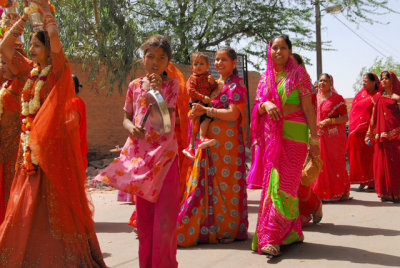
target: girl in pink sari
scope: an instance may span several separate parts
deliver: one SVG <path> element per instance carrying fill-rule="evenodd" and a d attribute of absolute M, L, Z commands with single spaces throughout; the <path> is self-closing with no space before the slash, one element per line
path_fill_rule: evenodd
<path fill-rule="evenodd" d="M 374 148 L 365 144 L 365 137 L 369 124 L 374 104 L 373 99 L 374 95 L 380 90 L 380 81 L 376 74 L 372 73 L 366 73 L 363 78 L 363 88 L 358 92 L 353 101 L 349 116 L 349 133 L 347 141 L 347 148 L 346 148 L 348 156 L 350 169 L 349 173 L 350 183 L 353 184 L 360 184 L 359 190 L 362 190 L 365 186 L 369 186 L 367 190 L 374 190 L 373 161 Z"/>
<path fill-rule="evenodd" d="M 176 226 L 179 204 L 179 180 L 177 139 L 174 131 L 175 121 L 175 110 L 179 89 L 179 83 L 174 79 L 165 76 L 164 73 L 172 56 L 171 46 L 166 37 L 159 35 L 153 35 L 141 46 L 144 53 L 144 65 L 147 75 L 131 82 L 129 86 L 124 107 L 125 117 L 123 124 L 130 134 L 121 152 L 120 157 L 116 159 L 94 179 L 100 180 L 124 192 L 134 194 L 137 212 L 136 222 L 139 241 L 139 259 L 140 267 L 177 267 L 176 254 Z M 149 119 L 142 129 L 141 125 L 146 113 L 146 94 L 150 87 L 156 88 L 162 95 L 170 112 L 172 129 L 170 133 L 164 134 L 157 133 Z"/>
<path fill-rule="evenodd" d="M 400 103 L 400 83 L 395 74 L 390 71 L 385 71 L 381 73 L 381 83 L 383 88 L 383 92 L 377 93 L 374 97 L 375 106 L 369 129 L 366 136 L 366 144 L 374 143 L 374 168 L 375 188 L 378 195 L 382 201 L 386 201 L 399 202 L 400 198 L 400 111 L 399 107 Z"/>
<path fill-rule="evenodd" d="M 319 81 L 319 90 L 317 96 L 317 115 L 318 135 L 320 136 L 321 148 L 321 158 L 324 162 L 320 173 L 313 185 L 314 192 L 324 201 L 343 200 L 348 200 L 349 196 L 350 184 L 346 167 L 346 160 L 345 156 L 346 142 L 345 124 L 348 120 L 346 104 L 342 96 L 338 94 L 334 88 L 333 78 L 328 74 L 321 74 Z"/>
<path fill-rule="evenodd" d="M 291 43 L 288 37 L 283 35 L 272 39 L 268 48 L 267 70 L 261 78 L 258 88 L 254 107 L 252 113 L 252 121 L 251 125 L 253 142 L 258 144 L 261 157 L 253 159 L 252 165 L 264 168 L 262 184 L 263 188 L 260 202 L 256 232 L 253 240 L 252 249 L 261 254 L 272 256 L 280 255 L 280 245 L 286 245 L 303 240 L 299 210 L 298 190 L 300 185 L 301 173 L 307 152 L 309 137 L 309 129 L 311 134 L 311 140 L 310 157 L 319 157 L 319 142 L 316 130 L 315 114 L 311 100 L 311 82 L 309 76 L 302 66 L 295 64 L 291 56 Z"/>

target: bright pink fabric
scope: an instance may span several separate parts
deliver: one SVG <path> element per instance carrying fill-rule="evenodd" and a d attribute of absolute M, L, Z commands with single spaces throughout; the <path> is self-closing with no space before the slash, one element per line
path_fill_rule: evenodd
<path fill-rule="evenodd" d="M 170 168 L 173 160 L 177 154 L 177 139 L 174 131 L 175 121 L 175 112 L 171 116 L 172 131 L 168 134 L 160 135 L 156 133 L 151 124 L 150 120 L 147 121 L 144 127 L 146 131 L 144 139 L 139 140 L 129 136 L 121 152 L 120 157 L 116 159 L 94 179 L 99 180 L 115 188 L 128 193 L 134 194 L 151 202 L 156 202 L 164 180 L 165 176 Z M 129 85 L 124 110 L 129 113 L 133 114 L 134 124 L 138 125 L 142 122 L 147 110 L 145 98 L 147 91 L 142 88 L 142 84 L 143 78 L 138 78 Z M 175 108 L 179 90 L 179 83 L 174 79 L 169 78 L 162 85 L 161 91 L 168 108 Z"/>
<path fill-rule="evenodd" d="M 153 203 L 139 197 L 136 198 L 137 218 L 137 226 L 139 242 L 139 262 L 141 268 L 148 268 L 152 267 L 165 268 L 171 268 L 178 267 L 178 263 L 176 259 L 177 245 L 177 230 L 176 226 L 179 208 L 179 172 L 177 159 L 176 157 L 167 173 L 157 202 Z"/>
<path fill-rule="evenodd" d="M 338 200 L 350 190 L 350 183 L 346 167 L 346 160 L 345 156 L 346 150 L 346 139 L 345 124 L 336 124 L 330 125 L 318 130 L 318 134 L 320 137 L 321 159 L 323 160 L 323 165 L 320 173 L 313 185 L 314 192 L 323 200 Z M 320 97 L 318 95 L 317 122 L 322 121 L 327 118 L 337 118 L 348 113 L 344 100 L 342 96 L 332 91 L 332 95 L 327 99 L 320 101 Z"/>

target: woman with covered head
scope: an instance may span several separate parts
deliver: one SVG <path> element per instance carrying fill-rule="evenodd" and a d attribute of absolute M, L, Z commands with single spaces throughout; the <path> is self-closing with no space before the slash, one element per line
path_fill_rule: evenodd
<path fill-rule="evenodd" d="M 319 196 L 321 200 L 328 201 L 332 201 L 339 200 L 343 201 L 349 199 L 350 184 L 346 167 L 346 139 L 345 124 L 348 120 L 346 104 L 342 96 L 337 93 L 334 87 L 333 77 L 325 73 L 319 77 L 319 87 L 316 99 L 318 135 L 320 136 L 321 148 L 321 158 L 323 161 L 323 165 L 319 175 L 313 185 L 314 192 Z"/>
<path fill-rule="evenodd" d="M 21 122 L 20 118 L 21 110 L 21 93 L 29 73 L 34 65 L 27 61 L 25 57 L 26 55 L 22 48 L 22 44 L 18 42 L 11 47 L 14 52 L 12 55 L 3 50 L 5 46 L 0 46 L 0 74 L 4 80 L 0 90 L 0 224 L 3 222 L 9 198 L 11 188 L 15 172 L 15 164 L 17 159 L 21 129 Z"/>
<path fill-rule="evenodd" d="M 386 201 L 399 202 L 400 200 L 400 114 L 400 83 L 396 75 L 390 71 L 385 71 L 381 73 L 381 84 L 384 91 L 375 94 L 374 99 L 375 105 L 369 128 L 365 140 L 367 144 L 373 144 L 374 148 L 373 165 L 376 192 L 382 201 Z"/>
<path fill-rule="evenodd" d="M 79 131 L 79 116 L 71 102 L 75 94 L 70 66 L 63 53 L 58 33 L 57 24 L 51 13 L 47 0 L 32 1 L 37 4 L 43 16 L 45 31 L 34 33 L 30 40 L 30 54 L 35 65 L 25 83 L 21 98 L 21 140 L 15 175 L 4 221 L 0 228 L 0 267 L 105 267 L 95 232 L 92 216 L 85 190 L 86 179 L 81 158 Z M 13 45 L 22 32 L 28 15 L 24 14 L 18 22 L 13 26 L 0 45 L 2 53 L 11 59 L 17 55 Z M 29 65 L 30 61 L 25 59 L 21 64 Z M 16 68 L 9 60 L 11 68 Z"/>
<path fill-rule="evenodd" d="M 375 186 L 374 184 L 373 165 L 373 156 L 374 150 L 372 146 L 365 145 L 365 136 L 367 132 L 374 104 L 373 98 L 376 93 L 379 92 L 381 87 L 379 79 L 377 75 L 373 73 L 368 73 L 363 76 L 363 88 L 358 92 L 353 101 L 349 115 L 349 132 L 346 149 L 348 156 L 350 169 L 349 174 L 350 184 L 360 184 L 360 190 L 367 186 L 369 190 L 373 190 Z"/>
<path fill-rule="evenodd" d="M 280 255 L 280 245 L 286 245 L 303 240 L 299 210 L 298 190 L 300 183 L 302 170 L 308 149 L 309 133 L 311 134 L 310 148 L 309 153 L 311 157 L 319 157 L 319 142 L 316 129 L 315 115 L 311 100 L 311 82 L 309 76 L 302 66 L 296 64 L 291 56 L 292 52 L 292 45 L 288 36 L 282 35 L 273 38 L 269 43 L 268 50 L 267 70 L 261 78 L 257 91 L 252 117 L 251 130 L 253 142 L 258 144 L 262 157 L 253 160 L 252 165 L 258 165 L 264 168 L 262 190 L 256 230 L 253 240 L 252 249 L 259 253 L 274 256 Z"/>
<path fill-rule="evenodd" d="M 197 151 L 193 167 L 189 169 L 187 182 L 178 218 L 178 246 L 191 246 L 201 243 L 226 243 L 247 239 L 248 218 L 247 213 L 247 199 L 245 175 L 245 151 L 247 111 L 246 106 L 247 94 L 243 79 L 238 76 L 236 68 L 237 54 L 232 48 L 224 47 L 217 51 L 215 57 L 215 66 L 220 76 L 218 80 L 218 87 L 211 96 L 212 107 L 206 107 L 201 104 L 193 104 L 192 112 L 197 116 L 205 114 L 212 118 L 206 136 L 211 139 L 216 139 L 217 143 L 214 146 Z"/>

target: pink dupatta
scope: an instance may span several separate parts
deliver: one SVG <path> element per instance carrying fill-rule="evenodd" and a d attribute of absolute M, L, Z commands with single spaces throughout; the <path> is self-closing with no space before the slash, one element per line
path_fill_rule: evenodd
<path fill-rule="evenodd" d="M 261 147 L 258 151 L 259 156 L 264 156 L 262 157 L 256 157 L 252 164 L 252 165 L 263 165 L 267 173 L 263 174 L 268 176 L 272 167 L 278 167 L 278 163 L 282 144 L 282 139 L 283 119 L 277 121 L 273 120 L 265 113 L 262 117 L 258 113 L 258 107 L 262 102 L 271 101 L 277 106 L 281 113 L 283 113 L 283 109 L 280 97 L 277 90 L 278 81 L 276 80 L 273 68 L 273 62 L 271 54 L 271 50 L 272 42 L 270 42 L 268 48 L 268 58 L 266 71 L 261 78 L 257 89 L 255 103 L 252 111 L 251 124 L 251 132 L 252 144 L 256 144 Z M 292 57 L 290 57 L 284 68 L 286 74 L 285 89 L 286 96 L 290 96 L 291 93 L 303 83 L 307 84 L 311 87 L 311 83 L 306 83 L 305 81 L 309 81 L 309 76 L 305 70 L 301 65 L 296 65 Z M 262 161 L 264 163 L 256 163 Z M 304 88 L 306 85 L 302 85 Z"/>

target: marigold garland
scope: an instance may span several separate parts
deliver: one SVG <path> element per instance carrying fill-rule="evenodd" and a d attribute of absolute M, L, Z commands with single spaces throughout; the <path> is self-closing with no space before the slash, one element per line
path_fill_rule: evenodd
<path fill-rule="evenodd" d="M 6 80 L 8 81 L 4 82 L 0 90 L 0 120 L 3 113 L 3 102 L 2 97 L 3 99 L 3 94 L 4 94 L 11 84 L 13 80 Z"/>
<path fill-rule="evenodd" d="M 33 69 L 30 74 L 22 92 L 21 99 L 22 106 L 21 117 L 22 121 L 21 128 L 21 141 L 23 153 L 23 159 L 24 161 L 23 168 L 27 174 L 34 174 L 38 167 L 38 163 L 37 159 L 33 155 L 29 146 L 30 134 L 32 127 L 32 123 L 40 107 L 40 92 L 45 82 L 50 71 L 52 66 L 50 65 L 42 69 L 40 73 L 38 67 Z M 34 82 L 36 82 L 35 86 L 33 87 Z"/>

